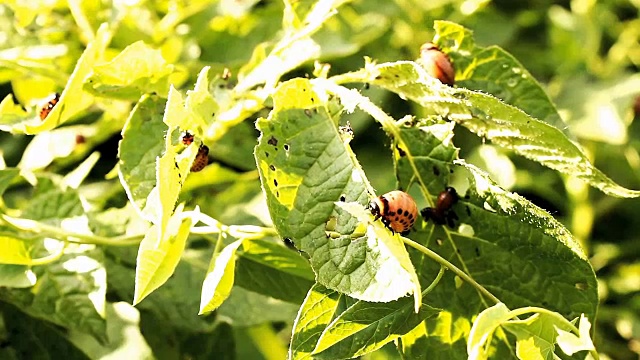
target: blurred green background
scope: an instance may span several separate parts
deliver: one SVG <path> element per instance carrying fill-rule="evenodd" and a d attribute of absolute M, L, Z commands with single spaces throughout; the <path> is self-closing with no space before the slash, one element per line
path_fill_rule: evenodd
<path fill-rule="evenodd" d="M 322 47 L 321 61 L 331 64 L 330 75 L 360 69 L 366 55 L 381 62 L 417 58 L 420 45 L 433 39 L 433 20 L 442 19 L 458 22 L 473 31 L 480 46 L 499 45 L 514 55 L 546 88 L 568 126 L 598 168 L 624 187 L 640 190 L 640 124 L 636 121 L 640 115 L 640 0 L 511 1 L 505 0 L 363 0 L 346 3 L 314 38 Z M 103 21 L 120 22 L 110 46 L 115 54 L 134 41 L 142 40 L 161 49 L 166 61 L 177 65 L 171 81 L 178 87 L 191 87 L 199 70 L 207 64 L 220 71 L 227 66 L 234 75 L 248 61 L 257 44 L 277 38 L 284 4 L 276 0 L 167 1 L 68 1 L 10 1 L 0 6 L 0 96 L 13 93 L 16 100 L 27 107 L 63 87 L 90 34 Z M 640 201 L 610 198 L 584 184 L 488 144 L 459 126 L 453 142 L 461 148 L 460 156 L 490 172 L 497 183 L 528 198 L 560 219 L 585 246 L 598 276 L 601 305 L 595 327 L 595 344 L 605 359 L 639 359 L 640 348 Z M 213 159 L 224 174 L 214 186 L 194 179 L 184 192 L 184 200 L 225 223 L 261 223 L 252 203 L 261 193 L 255 176 L 252 152 L 256 139 L 253 122 L 262 112 L 232 129 L 225 138 L 211 145 Z M 132 104 L 126 102 L 99 100 L 87 113 L 70 123 L 86 140 L 44 165 L 48 171 L 65 174 L 95 149 L 103 155 L 91 174 L 85 193 L 102 209 L 125 206 L 127 197 L 116 179 L 104 180 L 117 161 L 118 135 Z M 236 334 L 225 341 L 252 345 L 238 347 L 237 359 L 274 358 L 269 345 L 255 340 L 275 332 L 285 347 L 291 325 L 282 323 L 227 329 L 191 329 L 150 314 L 143 306 L 141 325 L 147 343 L 153 348 L 172 349 L 158 358 L 196 359 L 215 353 L 216 343 L 204 352 L 186 350 L 201 336 L 216 334 Z M 383 193 L 396 187 L 388 139 L 373 120 L 361 113 L 346 115 L 356 133 L 352 145 L 376 191 Z M 373 87 L 360 89 L 396 119 L 408 114 L 421 114 L 419 109 L 396 97 Z M 0 149 L 7 166 L 18 166 L 32 137 L 1 132 Z M 108 292 L 116 313 L 121 300 L 128 302 L 127 295 L 112 288 Z M 19 204 L 25 193 L 16 190 L 4 200 L 11 204 Z M 388 346 L 368 358 L 379 359 L 391 357 L 393 350 Z M 313 63 L 286 76 L 304 76 L 313 72 Z M 314 3 L 310 0 L 299 0 L 294 6 L 309 7 Z M 188 290 L 197 302 L 199 288 Z M 32 50 L 16 56 L 15 49 Z M 159 322 L 163 330 L 153 329 L 153 322 Z M 158 340 L 160 335 L 171 339 L 169 343 Z M 198 240 L 190 244 L 197 252 Z"/>

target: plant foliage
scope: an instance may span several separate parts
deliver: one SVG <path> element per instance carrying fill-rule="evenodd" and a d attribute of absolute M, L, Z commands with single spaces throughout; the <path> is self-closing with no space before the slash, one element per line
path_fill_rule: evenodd
<path fill-rule="evenodd" d="M 521 61 L 498 45 L 481 46 L 500 12 L 482 2 L 453 1 L 448 6 L 386 1 L 201 1 L 189 2 L 41 2 L 37 8 L 14 1 L 0 6 L 5 35 L 0 48 L 0 78 L 5 85 L 0 110 L 0 196 L 0 320 L 1 358 L 17 359 L 26 357 L 229 358 L 345 359 L 376 354 L 407 359 L 517 359 L 598 358 L 593 329 L 599 310 L 597 270 L 611 260 L 605 252 L 593 253 L 588 241 L 595 214 L 588 193 L 604 202 L 640 196 L 620 170 L 621 186 L 601 170 L 585 131 L 573 131 L 561 90 L 543 86 Z M 420 207 L 441 207 L 440 192 L 452 185 L 460 196 L 447 211 L 445 225 L 419 215 L 409 234 L 394 233 L 370 212 L 369 203 L 387 190 L 400 189 L 412 195 Z M 443 84 L 421 58 L 407 60 L 401 47 L 416 55 L 421 42 L 432 41 L 455 67 L 455 87 Z M 566 190 L 569 218 L 545 210 L 526 196 L 537 191 L 557 195 L 559 185 Z M 207 146 L 209 153 L 204 171 L 191 166 Z M 639 158 L 633 147 L 627 148 L 626 159 Z M 513 35 L 509 24 L 492 30 Z M 46 104 L 52 92 L 61 93 L 57 101 Z M 434 18 L 453 18 L 478 32 L 453 22 Z M 627 280 L 617 282 L 631 292 Z M 637 84 L 637 76 L 623 84 Z"/>

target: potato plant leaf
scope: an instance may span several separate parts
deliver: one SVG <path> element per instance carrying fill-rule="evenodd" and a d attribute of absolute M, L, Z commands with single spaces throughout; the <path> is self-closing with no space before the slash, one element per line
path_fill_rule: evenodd
<path fill-rule="evenodd" d="M 19 169 L 15 168 L 6 168 L 4 169 L 0 169 L 0 196 L 2 196 L 7 189 L 11 184 L 11 183 L 16 177 L 19 173 Z"/>
<path fill-rule="evenodd" d="M 88 356 L 69 340 L 65 333 L 50 323 L 46 321 L 29 316 L 14 306 L 4 303 L 0 303 L 0 311 L 6 331 L 5 344 L 4 348 L 14 350 L 6 353 L 6 359 L 17 359 L 14 354 L 29 354 L 30 358 L 50 359 L 53 355 L 63 357 L 69 360 L 90 360 Z"/>
<path fill-rule="evenodd" d="M 264 46 L 257 46 L 250 62 L 241 69 L 239 76 L 239 83 L 234 90 L 241 92 L 263 83 L 267 87 L 274 87 L 278 80 L 282 75 L 308 61 L 319 58 L 320 47 L 311 37 L 329 18 L 335 14 L 335 9 L 343 4 L 346 0 L 322 0 L 315 3 L 311 9 L 303 15 L 304 19 L 299 19 L 297 14 L 293 10 L 293 6 L 287 2 L 285 8 L 283 23 L 284 27 L 284 35 L 270 50 L 268 55 Z"/>
<path fill-rule="evenodd" d="M 291 323 L 296 316 L 299 306 L 294 304 L 276 299 L 236 286 L 233 289 L 229 297 L 218 309 L 218 315 L 223 317 L 228 320 L 235 326 L 243 327 L 260 325 L 269 322 L 282 322 Z"/>
<path fill-rule="evenodd" d="M 537 313 L 521 321 L 513 319 L 501 325 L 503 328 L 516 336 L 516 354 L 519 359 L 546 359 L 550 360 L 554 359 L 555 346 L 558 334 L 555 329 L 562 329 L 569 330 L 562 324 L 547 314 L 541 313 Z"/>
<path fill-rule="evenodd" d="M 104 267 L 101 263 L 102 255 L 100 251 L 88 249 L 84 250 L 77 248 L 74 253 L 66 254 L 57 262 L 44 267 L 37 267 L 33 268 L 38 280 L 36 288 L 14 289 L 0 289 L 0 300 L 13 304 L 31 316 L 49 321 L 68 329 L 72 329 L 85 332 L 102 342 L 106 342 L 105 302 L 106 290 L 106 272 Z"/>
<path fill-rule="evenodd" d="M 533 118 L 543 121 L 564 132 L 566 136 L 570 137 L 567 127 L 558 113 L 556 108 L 542 87 L 521 63 L 509 53 L 497 46 L 482 47 L 477 45 L 471 31 L 455 23 L 441 20 L 433 22 L 436 33 L 434 37 L 434 43 L 451 58 L 456 71 L 455 82 L 458 87 L 489 93 L 506 103 L 522 110 Z"/>
<path fill-rule="evenodd" d="M 470 189 L 452 208 L 457 217 L 453 229 L 429 222 L 418 225 L 415 233 L 409 235 L 451 261 L 511 308 L 537 306 L 556 311 L 566 318 L 571 319 L 584 313 L 594 317 L 597 305 L 597 287 L 594 273 L 583 251 L 567 230 L 550 215 L 519 196 L 502 190 L 477 168 L 459 161 L 470 172 Z M 469 335 L 472 314 L 482 311 L 487 305 L 481 296 L 470 286 L 446 274 L 441 282 L 429 295 L 430 305 L 444 309 L 442 315 L 426 326 L 427 341 L 420 346 L 423 351 L 433 350 L 432 356 L 437 359 L 458 358 L 462 346 Z M 436 266 L 420 253 L 410 252 L 421 279 L 436 271 Z M 508 356 L 509 349 L 505 344 L 506 338 L 499 337 L 500 341 L 492 343 L 489 351 Z M 415 342 L 419 339 L 409 338 L 407 342 Z"/>
<path fill-rule="evenodd" d="M 590 334 L 591 324 L 586 316 L 582 314 L 578 323 L 579 336 L 574 334 L 556 326 L 556 330 L 558 334 L 557 341 L 559 346 L 565 354 L 572 355 L 578 351 L 589 350 L 595 350 L 595 347 L 591 339 Z"/>
<path fill-rule="evenodd" d="M 397 273 L 394 283 L 378 280 L 379 270 L 392 262 L 399 264 L 397 259 L 386 257 L 382 260 L 376 256 L 381 250 L 366 237 L 352 238 L 348 234 L 335 238 L 326 235 L 325 229 L 330 218 L 336 218 L 336 233 L 352 234 L 358 223 L 357 219 L 335 207 L 334 203 L 342 197 L 347 201 L 355 201 L 364 204 L 368 203 L 368 197 L 361 169 L 350 154 L 350 150 L 338 131 L 337 118 L 329 112 L 326 94 L 316 91 L 307 79 L 295 79 L 282 84 L 273 96 L 274 108 L 268 119 L 258 119 L 257 126 L 261 134 L 254 152 L 269 210 L 275 227 L 282 237 L 292 239 L 298 248 L 308 254 L 318 282 L 355 298 L 370 301 L 391 301 L 413 292 L 414 285 L 408 272 Z"/>
<path fill-rule="evenodd" d="M 328 289 L 317 283 L 310 290 L 302 305 L 299 310 L 293 326 L 293 332 L 289 350 L 288 360 L 294 360 L 311 359 L 313 351 L 323 331 L 328 325 L 336 314 L 339 306 L 339 300 L 342 295 L 336 291 Z"/>
<path fill-rule="evenodd" d="M 509 320 L 513 316 L 509 313 L 509 309 L 503 303 L 499 303 L 484 310 L 476 318 L 469 334 L 469 339 L 467 345 L 467 352 L 470 359 L 487 359 L 489 355 L 488 346 L 485 346 L 492 341 L 491 340 L 496 329 Z"/>
<path fill-rule="evenodd" d="M 162 113 L 165 101 L 157 96 L 143 96 L 133 109 L 122 131 L 122 140 L 120 141 L 118 153 L 119 161 L 118 173 L 122 184 L 133 206 L 142 214 L 146 206 L 148 196 L 156 184 L 156 164 L 155 159 L 161 155 L 165 144 L 163 137 L 168 127 L 162 121 Z"/>
<path fill-rule="evenodd" d="M 242 245 L 243 240 L 241 238 L 226 246 L 218 253 L 214 253 L 209 266 L 206 277 L 202 286 L 202 291 L 199 314 L 203 314 L 217 309 L 229 296 L 234 283 L 234 278 L 236 258 L 236 252 L 239 246 Z"/>
<path fill-rule="evenodd" d="M 135 291 L 133 302 L 134 305 L 138 303 L 168 280 L 175 270 L 184 249 L 191 225 L 191 218 L 183 216 L 179 207 L 175 214 L 169 220 L 164 233 L 159 229 L 159 225 L 152 226 L 145 236 L 140 245 L 136 262 Z M 161 238 L 159 234 L 163 235 Z"/>
<path fill-rule="evenodd" d="M 236 272 L 236 285 L 244 288 L 273 298 L 298 304 L 302 302 L 315 280 L 315 276 L 308 261 L 298 253 L 278 244 L 264 240 L 248 240 L 243 243 Z"/>
<path fill-rule="evenodd" d="M 313 353 L 314 358 L 325 359 L 350 358 L 363 355 L 378 349 L 389 342 L 408 332 L 423 321 L 438 314 L 439 310 L 423 303 L 418 314 L 414 310 L 415 306 L 411 298 L 403 298 L 389 303 L 370 303 L 362 301 L 358 301 L 343 312 L 326 327 L 321 336 Z"/>
<path fill-rule="evenodd" d="M 0 287 L 15 288 L 28 288 L 33 286 L 36 282 L 36 277 L 35 273 L 31 270 L 29 266 L 23 265 L 16 265 L 0 264 Z"/>
<path fill-rule="evenodd" d="M 0 252 L 0 264 L 27 265 L 31 264 L 31 256 L 24 241 L 21 239 L 5 235 L 0 235 L 0 249 L 3 249 Z"/>
<path fill-rule="evenodd" d="M 109 62 L 104 64 L 94 66 L 84 83 L 84 90 L 99 96 L 128 100 L 135 100 L 148 93 L 155 93 L 161 96 L 165 96 L 169 89 L 168 79 L 174 67 L 166 62 L 159 50 L 153 49 L 142 41 L 138 41 L 128 46 Z"/>
<path fill-rule="evenodd" d="M 1 109 L 6 109 L 10 110 L 10 116 L 5 120 L 4 114 L 0 112 L 0 123 L 11 126 L 6 130 L 16 133 L 35 134 L 52 129 L 64 123 L 74 116 L 86 110 L 94 101 L 93 96 L 83 90 L 83 84 L 85 79 L 97 62 L 102 56 L 111 38 L 112 34 L 108 24 L 104 23 L 99 28 L 94 39 L 88 44 L 82 55 L 78 60 L 75 68 L 68 80 L 58 102 L 53 108 L 44 120 L 40 120 L 39 114 L 42 104 L 39 107 L 30 109 L 23 118 L 16 118 L 16 110 L 6 104 Z"/>

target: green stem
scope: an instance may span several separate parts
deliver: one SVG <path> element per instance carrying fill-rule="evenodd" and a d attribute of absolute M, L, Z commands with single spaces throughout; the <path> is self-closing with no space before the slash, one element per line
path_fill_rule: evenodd
<path fill-rule="evenodd" d="M 8 225 L 18 230 L 39 234 L 45 234 L 55 238 L 67 241 L 72 243 L 89 244 L 112 246 L 128 246 L 137 244 L 143 239 L 144 235 L 125 236 L 107 237 L 70 232 L 60 228 L 42 223 L 34 220 L 13 218 L 5 214 L 1 214 L 0 217 Z"/>
<path fill-rule="evenodd" d="M 422 293 L 423 297 L 425 296 L 432 291 L 439 282 L 443 276 L 446 269 L 445 266 L 441 265 L 440 269 L 436 277 L 432 282 Z"/>
<path fill-rule="evenodd" d="M 63 255 L 66 248 L 68 244 L 68 242 L 64 242 L 64 244 L 57 252 L 41 258 L 36 259 L 32 259 L 30 265 L 33 266 L 45 265 L 56 261 L 60 259 Z"/>
<path fill-rule="evenodd" d="M 424 246 L 405 237 L 401 237 L 404 243 L 427 255 L 427 256 L 440 264 L 450 270 L 462 279 L 471 285 L 475 288 L 482 294 L 491 300 L 496 304 L 502 302 L 486 289 L 467 274 L 451 263 L 433 251 Z"/>

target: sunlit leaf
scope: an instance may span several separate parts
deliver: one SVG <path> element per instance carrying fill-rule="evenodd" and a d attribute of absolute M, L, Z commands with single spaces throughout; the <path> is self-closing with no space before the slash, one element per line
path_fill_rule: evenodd
<path fill-rule="evenodd" d="M 168 280 L 175 270 L 184 249 L 191 225 L 191 217 L 183 218 L 180 211 L 176 211 L 176 215 L 170 218 L 163 237 L 159 237 L 160 232 L 159 225 L 152 226 L 141 243 L 139 249 L 136 268 L 136 273 L 135 292 L 133 302 L 134 305 L 138 303 Z"/>
<path fill-rule="evenodd" d="M 330 105 L 321 100 L 327 96 L 316 92 L 307 80 L 297 79 L 282 84 L 274 95 L 274 109 L 268 119 L 260 119 L 257 125 L 261 135 L 255 153 L 262 184 L 274 225 L 282 237 L 292 239 L 298 248 L 311 256 L 311 264 L 317 276 L 317 281 L 330 288 L 335 289 L 355 298 L 370 301 L 390 301 L 414 292 L 414 286 L 406 269 L 401 271 L 402 277 L 384 277 L 378 270 L 395 261 L 389 257 L 377 258 L 381 248 L 367 237 L 352 238 L 347 234 L 336 238 L 328 237 L 325 231 L 326 224 L 332 216 L 337 218 L 337 233 L 352 234 L 359 221 L 347 213 L 335 208 L 335 203 L 342 195 L 346 201 L 356 201 L 362 204 L 368 203 L 368 198 L 359 166 L 350 155 L 350 149 L 343 141 L 337 128 L 337 118 L 333 118 L 326 108 Z"/>
<path fill-rule="evenodd" d="M 382 87 L 418 103 L 431 113 L 456 122 L 482 137 L 490 140 L 499 146 L 510 149 L 523 156 L 538 162 L 550 168 L 581 179 L 609 195 L 621 197 L 638 197 L 640 192 L 627 189 L 617 184 L 593 166 L 582 150 L 558 129 L 527 114 L 515 107 L 506 104 L 491 95 L 461 88 L 454 88 L 444 85 L 429 75 L 417 63 L 406 61 L 378 65 L 368 63 L 363 70 L 338 76 L 342 81 L 371 83 Z"/>
<path fill-rule="evenodd" d="M 163 96 L 168 93 L 169 87 L 168 78 L 173 70 L 173 66 L 169 65 L 162 56 L 160 51 L 152 48 L 140 40 L 127 47 L 109 62 L 101 65 L 94 66 L 92 73 L 86 78 L 84 89 L 89 91 L 98 96 L 112 97 L 120 99 L 135 100 L 144 94 L 153 93 Z"/>
<path fill-rule="evenodd" d="M 576 335 L 568 331 L 555 327 L 558 334 L 557 341 L 558 345 L 566 355 L 572 355 L 579 351 L 588 350 L 590 351 L 595 349 L 593 342 L 590 335 L 591 324 L 587 317 L 582 314 L 578 323 L 579 336 Z"/>
<path fill-rule="evenodd" d="M 211 260 L 207 274 L 202 287 L 202 291 L 199 314 L 201 314 L 212 311 L 218 308 L 229 296 L 234 283 L 234 277 L 236 257 L 236 252 L 239 246 L 242 245 L 243 240 L 240 239 L 224 247 L 220 253 L 214 254 Z"/>
<path fill-rule="evenodd" d="M 0 249 L 3 249 L 0 252 L 0 264 L 29 265 L 31 262 L 31 257 L 29 252 L 25 244 L 22 240 L 4 235 L 0 235 Z"/>
<path fill-rule="evenodd" d="M 338 301 L 341 295 L 337 292 L 326 288 L 320 284 L 316 284 L 311 289 L 299 310 L 293 326 L 293 332 L 289 350 L 289 360 L 311 359 L 311 354 L 315 348 L 318 340 L 322 334 L 323 329 L 330 323 L 339 306 Z"/>

